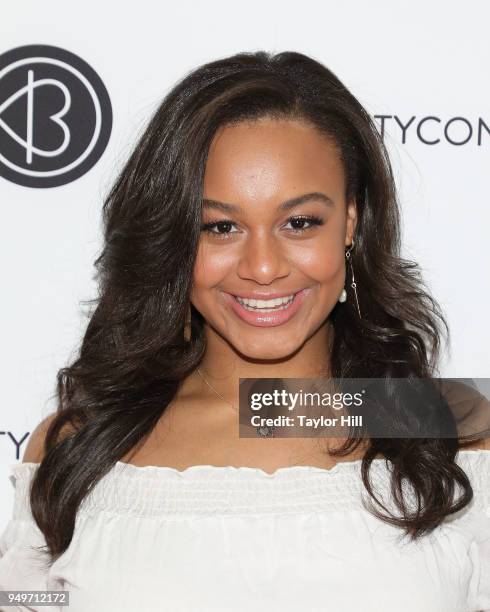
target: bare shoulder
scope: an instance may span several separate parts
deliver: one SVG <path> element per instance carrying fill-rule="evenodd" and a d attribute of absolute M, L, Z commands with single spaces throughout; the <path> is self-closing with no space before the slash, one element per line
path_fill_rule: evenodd
<path fill-rule="evenodd" d="M 44 452 L 44 443 L 48 429 L 52 422 L 56 417 L 58 413 L 54 413 L 42 420 L 31 433 L 29 437 L 27 446 L 24 452 L 22 461 L 26 463 L 29 462 L 38 463 L 42 460 Z"/>
<path fill-rule="evenodd" d="M 463 446 L 463 450 L 490 450 L 490 438 L 484 438 L 473 443 Z"/>
<path fill-rule="evenodd" d="M 30 462 L 35 463 L 39 463 L 42 461 L 44 454 L 44 443 L 49 428 L 51 424 L 59 414 L 59 411 L 48 416 L 41 421 L 31 433 L 29 437 L 28 442 L 23 455 L 22 462 L 26 463 Z M 69 427 L 65 425 L 62 429 L 62 432 L 68 431 Z"/>

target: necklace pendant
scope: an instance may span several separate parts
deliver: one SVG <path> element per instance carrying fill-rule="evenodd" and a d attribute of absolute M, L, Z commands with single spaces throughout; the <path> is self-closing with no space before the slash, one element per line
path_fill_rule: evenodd
<path fill-rule="evenodd" d="M 262 437 L 273 437 L 274 433 L 274 426 L 265 426 L 261 427 L 257 427 L 257 433 Z"/>

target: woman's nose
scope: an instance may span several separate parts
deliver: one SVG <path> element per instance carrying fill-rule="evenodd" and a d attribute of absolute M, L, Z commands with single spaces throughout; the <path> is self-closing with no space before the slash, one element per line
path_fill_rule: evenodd
<path fill-rule="evenodd" d="M 240 278 L 254 281 L 261 284 L 271 284 L 275 279 L 288 276 L 290 272 L 290 263 L 279 242 L 274 236 L 268 235 L 262 235 L 249 238 L 244 245 L 238 266 L 237 273 Z"/>

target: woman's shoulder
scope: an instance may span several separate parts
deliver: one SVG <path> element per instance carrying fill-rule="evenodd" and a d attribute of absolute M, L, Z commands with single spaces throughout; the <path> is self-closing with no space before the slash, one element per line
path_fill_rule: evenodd
<path fill-rule="evenodd" d="M 463 450 L 490 450 L 490 438 L 484 438 L 474 442 L 473 442 L 469 444 L 462 447 Z"/>
<path fill-rule="evenodd" d="M 44 455 L 44 445 L 47 432 L 52 422 L 56 418 L 57 414 L 48 415 L 48 416 L 39 423 L 31 433 L 28 439 L 27 447 L 25 449 L 22 460 L 25 463 L 40 463 Z"/>
<path fill-rule="evenodd" d="M 22 459 L 22 463 L 40 463 L 45 455 L 45 445 L 46 437 L 51 426 L 56 419 L 60 415 L 60 411 L 50 414 L 41 421 L 30 434 Z M 61 427 L 60 438 L 67 434 L 72 430 L 72 426 L 68 422 Z"/>

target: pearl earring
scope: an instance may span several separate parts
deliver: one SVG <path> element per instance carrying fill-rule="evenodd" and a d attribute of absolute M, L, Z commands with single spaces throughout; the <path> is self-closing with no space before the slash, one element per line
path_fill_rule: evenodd
<path fill-rule="evenodd" d="M 343 288 L 339 298 L 338 301 L 342 303 L 346 301 L 347 297 L 347 293 L 345 289 L 346 288 Z"/>

